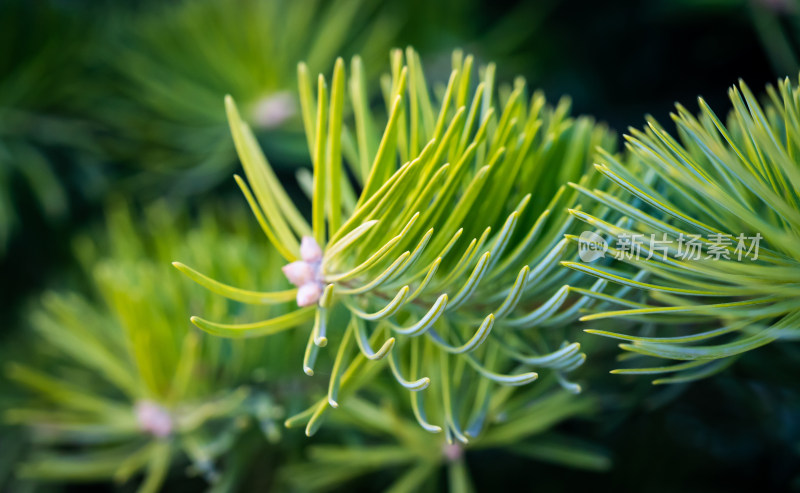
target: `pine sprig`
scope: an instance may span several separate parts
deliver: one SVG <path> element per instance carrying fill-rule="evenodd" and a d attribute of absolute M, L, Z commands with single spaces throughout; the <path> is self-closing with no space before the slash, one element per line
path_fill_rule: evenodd
<path fill-rule="evenodd" d="M 564 343 L 564 334 L 548 327 L 546 335 L 533 328 L 566 325 L 591 298 L 583 294 L 571 307 L 568 283 L 585 284 L 582 277 L 558 268 L 558 261 L 573 254 L 563 236 L 574 224 L 565 209 L 576 193 L 558 186 L 567 179 L 580 180 L 595 146 L 613 148 L 613 136 L 588 118 L 570 118 L 566 99 L 553 109 L 539 92 L 528 98 L 522 78 L 496 102 L 493 65 L 486 67 L 473 83 L 473 58 L 455 52 L 449 82 L 432 96 L 418 55 L 411 49 L 391 52 L 391 73 L 382 80 L 388 119 L 381 132 L 368 105 L 361 60 L 354 57 L 348 81 L 343 60 L 337 61 L 330 86 L 320 74 L 315 89 L 305 64 L 298 66 L 299 91 L 313 173 L 310 180 L 311 220 L 310 225 L 285 193 L 230 97 L 226 101 L 231 129 L 249 184 L 235 177 L 267 237 L 289 264 L 283 270 L 294 284 L 299 309 L 279 317 L 249 324 L 222 324 L 193 316 L 193 322 L 204 331 L 228 337 L 255 337 L 299 326 L 311 326 L 303 367 L 312 376 L 319 352 L 336 333 L 337 343 L 328 395 L 287 424 L 305 424 L 308 435 L 316 432 L 324 415 L 353 389 L 368 361 L 387 359 L 397 383 L 411 391 L 413 412 L 423 428 L 465 441 L 482 430 L 491 385 L 521 386 L 538 378 L 534 368 L 555 370 L 564 386 L 574 392 L 580 389 L 561 375 L 580 365 L 585 358 L 577 344 Z M 177 268 L 219 293 L 239 300 L 240 290 L 209 280 L 180 263 Z M 284 299 L 290 293 L 252 293 L 252 301 L 266 303 Z M 433 404 L 422 403 L 422 391 L 436 381 Z M 343 121 L 348 87 L 354 123 Z M 432 424 L 424 411 L 434 406 L 440 425 Z M 604 281 L 583 288 L 591 293 L 603 290 Z"/>
<path fill-rule="evenodd" d="M 119 158 L 132 162 L 149 173 L 140 178 L 152 180 L 153 175 L 191 172 L 188 179 L 173 180 L 175 189 L 184 192 L 207 188 L 229 174 L 236 157 L 229 138 L 225 112 L 218 102 L 226 94 L 232 94 L 242 106 L 243 117 L 275 153 L 292 162 L 304 160 L 298 101 L 294 92 L 296 60 L 307 59 L 315 71 L 330 70 L 338 53 L 363 53 L 367 59 L 383 55 L 399 27 L 400 19 L 388 17 L 379 3 L 371 0 L 320 2 L 313 0 L 286 2 L 198 0 L 155 4 L 133 15 L 120 15 L 110 33 L 109 49 L 98 50 L 104 64 L 113 68 L 119 79 L 120 99 L 103 118 L 120 134 L 112 148 Z"/>
<path fill-rule="evenodd" d="M 432 435 L 421 429 L 413 419 L 403 415 L 401 402 L 392 391 L 380 392 L 379 405 L 355 396 L 335 417 L 337 424 L 367 435 L 370 439 L 346 444 L 314 444 L 309 447 L 308 460 L 287 466 L 282 476 L 287 483 L 305 491 L 322 491 L 348 483 L 368 474 L 391 478 L 384 490 L 396 493 L 411 492 L 426 488 L 442 491 L 475 491 L 470 473 L 481 469 L 480 461 L 466 463 L 471 454 L 489 450 L 521 455 L 527 459 L 542 460 L 569 467 L 593 470 L 606 470 L 610 464 L 608 457 L 595 446 L 569 438 L 552 430 L 557 425 L 567 420 L 587 417 L 598 411 L 597 400 L 588 395 L 574 395 L 558 387 L 554 378 L 531 387 L 522 397 L 509 392 L 497 392 L 489 419 L 494 424 L 490 431 L 467 444 L 445 442 L 440 435 Z M 447 471 L 447 489 L 440 482 L 441 470 Z"/>
<path fill-rule="evenodd" d="M 769 100 L 762 106 L 743 82 L 728 91 L 734 107 L 725 125 L 701 98 L 698 118 L 679 105 L 673 117 L 679 138 L 671 136 L 651 118 L 645 131 L 632 130 L 626 141 L 631 160 L 628 164 L 606 154 L 596 166 L 606 183 L 596 190 L 574 185 L 584 196 L 601 205 L 602 215 L 573 211 L 574 215 L 611 239 L 644 235 L 645 243 L 639 258 L 619 254 L 619 248 L 608 251 L 623 260 L 612 267 L 567 263 L 568 267 L 611 282 L 645 292 L 647 304 L 630 303 L 631 297 L 610 299 L 625 309 L 592 313 L 583 317 L 583 321 L 616 318 L 652 322 L 662 331 L 670 327 L 695 327 L 690 331 L 647 337 L 594 329 L 588 331 L 625 341 L 620 348 L 646 356 L 680 361 L 674 365 L 618 370 L 617 373 L 652 374 L 676 373 L 653 383 L 685 382 L 710 375 L 727 367 L 737 355 L 780 339 L 795 339 L 800 318 L 800 258 L 797 247 L 800 237 L 800 172 L 797 155 L 800 140 L 800 91 L 787 80 L 767 89 Z M 648 241 L 650 233 L 670 246 L 652 255 Z M 697 248 L 687 256 L 690 238 Z"/>
<path fill-rule="evenodd" d="M 82 237 L 76 248 L 85 262 L 90 284 L 96 290 L 91 297 L 74 292 L 48 292 L 32 315 L 41 364 L 9 363 L 8 377 L 29 391 L 29 398 L 5 413 L 6 422 L 28 425 L 35 439 L 30 456 L 19 467 L 20 476 L 37 480 L 138 482 L 139 492 L 159 491 L 171 467 L 189 462 L 193 471 L 210 482 L 231 480 L 238 467 L 220 472 L 216 466 L 222 456 L 233 449 L 240 435 L 260 429 L 273 443 L 279 438 L 278 418 L 283 414 L 266 388 L 255 389 L 253 384 L 269 377 L 280 382 L 288 361 L 272 346 L 211 338 L 185 322 L 185 314 L 199 303 L 206 310 L 223 314 L 238 306 L 188 283 L 168 266 L 168 259 L 177 255 L 188 258 L 211 272 L 222 271 L 243 283 L 274 282 L 279 267 L 276 254 L 265 255 L 249 246 L 244 218 L 227 215 L 226 235 L 218 227 L 220 215 L 207 210 L 200 214 L 200 225 L 186 233 L 185 221 L 162 204 L 148 208 L 145 228 L 136 228 L 140 220 L 123 207 L 113 207 L 105 228 L 108 233 L 106 241 Z M 280 310 L 280 306 L 257 309 L 265 316 Z M 240 319 L 256 314 L 250 308 Z M 216 253 L 212 256 L 204 249 L 210 247 Z"/>

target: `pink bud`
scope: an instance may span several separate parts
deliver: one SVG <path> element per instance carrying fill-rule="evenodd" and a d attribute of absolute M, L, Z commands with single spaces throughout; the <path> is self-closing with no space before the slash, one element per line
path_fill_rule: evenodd
<path fill-rule="evenodd" d="M 168 411 L 153 401 L 145 400 L 136 403 L 135 410 L 140 429 L 157 437 L 163 438 L 171 434 L 173 426 L 172 419 Z"/>
<path fill-rule="evenodd" d="M 289 281 L 296 286 L 301 286 L 315 280 L 315 273 L 311 265 L 304 261 L 296 261 L 282 267 L 282 270 Z"/>
<path fill-rule="evenodd" d="M 300 252 L 301 258 L 306 262 L 312 263 L 319 262 L 322 258 L 322 251 L 319 245 L 313 237 L 305 236 L 301 239 Z"/>
<path fill-rule="evenodd" d="M 302 285 L 298 290 L 296 299 L 298 306 L 302 307 L 314 305 L 322 295 L 322 287 L 316 282 L 309 282 Z"/>
<path fill-rule="evenodd" d="M 279 92 L 267 96 L 258 101 L 255 107 L 253 116 L 256 124 L 264 128 L 269 129 L 278 127 L 296 114 L 296 102 L 290 92 Z"/>
<path fill-rule="evenodd" d="M 459 460 L 463 455 L 463 450 L 462 446 L 456 443 L 450 444 L 444 443 L 442 452 L 444 456 L 449 462 L 453 462 Z"/>

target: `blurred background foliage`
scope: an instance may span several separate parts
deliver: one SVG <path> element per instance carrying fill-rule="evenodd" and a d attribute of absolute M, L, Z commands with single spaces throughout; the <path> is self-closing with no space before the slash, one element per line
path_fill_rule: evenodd
<path fill-rule="evenodd" d="M 99 374 L 90 355 L 66 351 L 64 335 L 126 340 L 125 323 L 146 318 L 176 329 L 174 344 L 161 346 L 165 359 L 177 359 L 190 332 L 186 313 L 209 313 L 220 299 L 191 284 L 167 264 L 180 253 L 213 271 L 223 264 L 246 284 L 269 281 L 270 255 L 256 236 L 230 175 L 237 165 L 224 116 L 223 94 L 235 95 L 290 194 L 301 195 L 294 176 L 296 168 L 310 165 L 295 101 L 296 63 L 306 59 L 315 71 L 329 73 L 336 56 L 359 53 L 377 72 L 388 65 L 388 48 L 412 44 L 420 53 L 430 80 L 446 80 L 453 47 L 476 54 L 478 64 L 495 61 L 501 82 L 520 74 L 552 100 L 569 94 L 575 113 L 590 114 L 621 132 L 629 126 L 640 127 L 647 112 L 664 122 L 677 100 L 693 109 L 700 93 L 714 109 L 728 108 L 725 88 L 742 78 L 757 92 L 777 77 L 798 75 L 800 6 L 793 0 L 655 0 L 646 2 L 482 1 L 369 0 L 297 2 L 198 0 L 145 1 L 0 0 L 0 310 L 5 322 L 0 330 L 0 359 L 80 383 L 118 405 L 133 407 L 138 398 L 159 399 L 143 383 L 127 394 Z M 593 381 L 583 420 L 557 420 L 518 449 L 469 450 L 462 457 L 476 491 L 527 484 L 546 490 L 587 487 L 628 491 L 728 491 L 736 489 L 800 490 L 800 396 L 795 375 L 799 349 L 791 345 L 772 345 L 741 357 L 736 366 L 713 379 L 654 390 L 647 379 L 606 375 L 616 366 L 617 347 L 599 338 L 586 338 L 583 349 L 596 360 L 577 371 L 579 379 Z M 253 432 L 252 408 L 208 425 L 232 428 L 229 461 L 245 464 L 231 473 L 244 491 L 267 488 L 375 490 L 424 471 L 429 489 L 459 478 L 438 463 L 395 462 L 360 468 L 351 466 L 388 446 L 407 454 L 414 448 L 385 432 L 386 423 L 363 419 L 377 408 L 387 416 L 399 405 L 393 391 L 377 386 L 374 399 L 360 407 L 359 425 L 347 420 L 309 441 L 296 430 L 282 430 L 279 445 Z M 86 486 L 39 485 L 13 475 L 19 461 L 45 468 L 12 413 L 0 432 L 0 489 L 11 491 L 90 491 Z M 261 385 L 266 377 L 256 360 L 236 376 L 223 371 L 198 384 L 192 399 L 211 399 L 242 385 L 281 395 L 280 406 L 302 408 L 302 392 Z M 188 464 L 199 477 L 212 471 L 188 449 L 171 457 L 176 468 L 166 479 L 169 491 L 203 491 L 208 483 L 182 474 Z M 0 406 L 17 410 L 30 394 L 4 377 L 0 378 Z M 280 360 L 283 345 L 305 342 L 250 340 L 244 350 Z M 76 442 L 57 443 L 58 433 L 45 434 L 51 461 L 76 450 Z M 202 350 L 220 352 L 219 370 L 234 356 L 230 341 L 213 341 Z M 149 287 L 178 303 L 151 305 L 136 297 Z M 146 446 L 144 436 L 115 436 L 104 445 Z M 299 373 L 290 361 L 269 368 L 287 368 L 287 386 Z M 242 239 L 219 247 L 223 230 Z M 342 446 L 365 453 L 338 460 Z M 127 367 L 131 381 L 143 379 L 141 367 Z M 316 484 L 293 481 L 292 475 L 316 478 Z M 190 299 L 207 301 L 201 310 L 187 305 Z M 109 483 L 98 481 L 90 490 L 108 491 Z M 210 251 L 229 252 L 224 258 L 208 258 Z M 79 313 L 78 323 L 58 319 Z"/>
<path fill-rule="evenodd" d="M 158 2 L 134 12 L 110 10 L 107 30 L 110 46 L 97 55 L 96 61 L 110 69 L 115 91 L 97 112 L 116 138 L 109 141 L 111 155 L 133 168 L 135 187 L 154 195 L 168 191 L 187 195 L 208 189 L 228 177 L 236 161 L 221 97 L 229 93 L 242 104 L 246 120 L 258 131 L 268 151 L 280 161 L 293 165 L 307 160 L 295 93 L 297 60 L 306 60 L 312 73 L 330 70 L 336 57 L 358 54 L 370 61 L 385 57 L 403 20 L 374 0 L 266 2 L 255 0 L 237 0 L 231 3 L 208 0 L 187 2 Z"/>
<path fill-rule="evenodd" d="M 216 462 L 243 461 L 238 450 L 255 447 L 248 442 L 276 442 L 280 439 L 282 411 L 272 396 L 290 405 L 306 393 L 301 390 L 286 393 L 296 382 L 281 370 L 290 368 L 284 351 L 294 344 L 290 336 L 279 337 L 272 343 L 206 337 L 191 329 L 184 314 L 198 305 L 217 313 L 255 314 L 218 298 L 213 300 L 175 274 L 168 259 L 186 257 L 213 271 L 221 270 L 245 284 L 282 285 L 277 255 L 257 248 L 242 219 L 245 215 L 205 206 L 198 214 L 195 228 L 186 232 L 187 215 L 172 210 L 160 201 L 139 214 L 129 212 L 123 203 L 109 206 L 106 221 L 96 232 L 74 238 L 74 250 L 91 288 L 85 295 L 70 290 L 44 293 L 40 307 L 33 310 L 29 319 L 37 335 L 30 358 L 8 366 L 8 375 L 34 396 L 14 404 L 5 413 L 6 422 L 30 425 L 35 451 L 25 458 L 18 470 L 20 476 L 56 480 L 96 481 L 109 478 L 121 484 L 146 469 L 141 491 L 159 491 L 173 462 L 187 462 L 190 472 L 224 488 L 237 486 L 244 466 L 225 468 L 225 474 L 217 471 Z M 269 389 L 266 381 L 283 387 Z M 261 309 L 261 317 L 269 314 L 270 310 Z"/>

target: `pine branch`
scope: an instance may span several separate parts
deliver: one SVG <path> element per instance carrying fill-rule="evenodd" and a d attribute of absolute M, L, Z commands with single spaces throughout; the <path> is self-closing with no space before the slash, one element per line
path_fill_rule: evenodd
<path fill-rule="evenodd" d="M 229 337 L 253 337 L 295 325 L 309 331 L 304 370 L 312 376 L 319 349 L 328 345 L 335 330 L 335 361 L 328 395 L 288 424 L 306 424 L 306 434 L 314 434 L 330 407 L 337 408 L 371 360 L 387 358 L 398 384 L 411 391 L 414 412 L 422 428 L 464 441 L 481 430 L 481 407 L 490 394 L 487 385 L 522 386 L 535 380 L 542 369 L 562 374 L 580 365 L 586 357 L 558 331 L 578 315 L 569 305 L 591 305 L 591 296 L 570 297 L 569 282 L 595 293 L 604 287 L 558 267 L 558 262 L 575 254 L 562 236 L 575 226 L 564 208 L 576 194 L 559 186 L 565 179 L 581 180 L 595 146 L 613 147 L 614 138 L 590 119 L 569 117 L 567 99 L 552 109 L 538 92 L 529 99 L 521 78 L 499 103 L 494 98 L 494 66 L 488 66 L 476 82 L 472 80 L 472 57 L 455 52 L 449 82 L 432 98 L 418 55 L 411 49 L 391 53 L 392 73 L 382 79 L 388 118 L 380 133 L 368 108 L 361 59 L 353 58 L 349 85 L 355 123 L 344 121 L 346 77 L 343 60 L 337 61 L 330 86 L 320 74 L 315 91 L 306 65 L 299 65 L 300 98 L 313 166 L 310 225 L 288 198 L 231 97 L 226 101 L 232 133 L 250 186 L 236 177 L 264 233 L 289 264 L 283 271 L 296 286 L 298 310 L 275 318 L 243 325 L 222 324 L 194 317 L 195 324 L 203 330 Z M 193 274 L 195 280 L 220 293 L 220 284 Z M 452 399 L 457 388 L 481 400 Z M 274 293 L 253 301 L 269 303 L 289 293 Z M 425 408 L 436 409 L 438 425 L 427 421 Z M 224 295 L 241 300 L 241 292 L 231 287 Z M 421 400 L 430 381 L 435 397 Z M 579 386 L 561 379 L 567 389 L 579 392 Z M 459 388 L 463 373 L 463 382 L 488 382 Z"/>
<path fill-rule="evenodd" d="M 279 352 L 264 344 L 233 341 L 206 336 L 185 323 L 185 315 L 198 301 L 207 311 L 227 314 L 234 305 L 184 280 L 170 268 L 167 259 L 180 255 L 213 273 L 222 272 L 241 283 L 281 285 L 275 253 L 266 256 L 250 247 L 243 217 L 226 214 L 225 235 L 216 225 L 222 216 L 207 209 L 200 213 L 200 227 L 182 235 L 184 219 L 170 212 L 164 203 L 148 208 L 143 226 L 136 216 L 119 205 L 111 210 L 106 227 L 107 241 L 82 238 L 75 245 L 96 295 L 89 297 L 73 292 L 48 292 L 31 317 L 38 335 L 39 363 L 9 364 L 8 377 L 29 391 L 29 398 L 4 414 L 8 422 L 28 425 L 33 432 L 34 450 L 18 471 L 23 477 L 80 481 L 112 480 L 123 483 L 142 475 L 139 491 L 159 491 L 170 465 L 190 461 L 195 471 L 211 483 L 218 477 L 216 462 L 233 448 L 240 433 L 259 427 L 272 442 L 277 439 L 280 411 L 271 398 L 276 385 L 260 391 L 250 387 L 259 374 L 278 375 L 288 366 Z M 273 308 L 247 310 L 240 317 L 275 313 Z M 291 344 L 291 338 L 283 337 L 284 346 Z M 263 357 L 271 357 L 268 370 Z"/>
<path fill-rule="evenodd" d="M 132 162 L 144 172 L 139 179 L 153 181 L 154 177 L 179 174 L 186 179 L 171 180 L 175 189 L 184 193 L 207 189 L 229 174 L 236 157 L 229 138 L 225 112 L 219 102 L 225 94 L 231 93 L 242 106 L 244 120 L 250 123 L 272 150 L 291 162 L 302 162 L 304 155 L 297 98 L 293 92 L 296 60 L 307 59 L 314 70 L 330 70 L 338 53 L 363 53 L 367 59 L 383 55 L 400 25 L 378 3 L 367 0 L 336 0 L 322 4 L 313 0 L 274 2 L 255 0 L 238 0 L 234 3 L 217 0 L 199 0 L 155 5 L 133 17 L 129 11 L 111 20 L 116 29 L 109 31 L 108 48 L 99 52 L 100 61 L 114 70 L 120 79 L 118 98 L 111 111 L 100 115 L 119 135 L 112 142 L 116 159 Z"/>
<path fill-rule="evenodd" d="M 630 158 L 626 163 L 606 153 L 596 167 L 605 182 L 595 189 L 572 185 L 599 208 L 593 215 L 573 210 L 574 215 L 618 244 L 607 253 L 621 260 L 597 267 L 566 261 L 568 267 L 642 292 L 645 303 L 631 305 L 619 297 L 608 301 L 625 306 L 622 310 L 599 309 L 583 316 L 582 320 L 624 319 L 653 322 L 662 334 L 657 337 L 631 335 L 609 330 L 586 331 L 625 341 L 620 347 L 628 352 L 681 362 L 674 365 L 619 370 L 615 373 L 652 374 L 674 373 L 653 383 L 683 382 L 705 377 L 726 368 L 738 355 L 777 340 L 797 338 L 800 315 L 800 258 L 797 247 L 800 237 L 800 179 L 797 151 L 800 140 L 800 91 L 787 80 L 767 89 L 768 101 L 762 106 L 743 82 L 728 91 L 733 107 L 726 126 L 701 98 L 701 112 L 696 118 L 680 105 L 673 117 L 679 137 L 673 137 L 650 118 L 644 131 L 633 130 L 626 138 Z M 639 234 L 641 256 L 632 255 L 631 238 Z M 651 234 L 660 241 L 657 252 L 649 239 Z M 670 327 L 678 328 L 675 336 L 664 333 Z"/>

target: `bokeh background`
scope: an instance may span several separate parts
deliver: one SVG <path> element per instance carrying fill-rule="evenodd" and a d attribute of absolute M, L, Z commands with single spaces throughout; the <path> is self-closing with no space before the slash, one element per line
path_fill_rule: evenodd
<path fill-rule="evenodd" d="M 89 289 L 76 254 L 76 239 L 103 230 L 109 205 L 123 200 L 136 210 L 158 200 L 168 209 L 198 211 L 212 201 L 219 207 L 243 207 L 231 176 L 238 166 L 224 117 L 223 96 L 229 92 L 247 109 L 263 146 L 289 190 L 298 193 L 295 171 L 309 164 L 294 98 L 296 62 L 307 59 L 313 71 L 329 71 L 336 56 L 362 55 L 376 89 L 378 74 L 388 69 L 388 48 L 412 45 L 421 53 L 429 79 L 447 78 L 451 50 L 459 47 L 482 63 L 495 61 L 502 82 L 522 74 L 531 86 L 543 89 L 552 102 L 564 94 L 572 97 L 574 114 L 591 114 L 620 133 L 643 124 L 647 113 L 666 123 L 675 101 L 693 109 L 700 94 L 719 112 L 728 107 L 726 89 L 741 78 L 757 91 L 780 77 L 797 78 L 800 43 L 800 5 L 791 0 L 510 1 L 402 0 L 325 1 L 189 0 L 178 1 L 0 0 L 0 315 L 0 361 L 15 361 L 36 350 L 30 315 L 47 289 Z M 585 472 L 490 452 L 470 458 L 471 474 L 482 492 L 521 486 L 526 490 L 569 491 L 585 488 L 626 491 L 800 491 L 800 390 L 797 377 L 800 347 L 783 343 L 746 354 L 736 366 L 714 379 L 654 391 L 648 380 L 605 375 L 613 366 L 613 346 L 592 361 L 593 387 L 603 396 L 603 412 L 586 422 L 562 424 L 563 429 L 602 445 L 614 464 L 606 472 Z M 28 452 L 24 429 L 6 425 L 0 432 L 0 491 L 89 491 L 85 485 L 38 484 L 13 478 L 16 462 Z M 0 405 L 8 406 L 20 400 L 20 390 L 0 376 Z M 348 491 L 372 490 L 381 486 L 380 473 L 348 485 Z M 203 481 L 170 482 L 168 491 L 203 491 Z M 96 482 L 91 491 L 109 491 L 113 487 Z"/>

